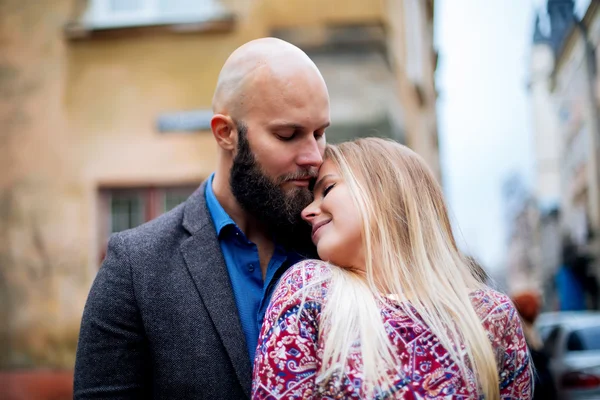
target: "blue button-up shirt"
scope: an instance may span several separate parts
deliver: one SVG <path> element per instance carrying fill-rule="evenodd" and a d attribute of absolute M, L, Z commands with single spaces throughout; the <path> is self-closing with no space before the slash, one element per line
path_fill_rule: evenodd
<path fill-rule="evenodd" d="M 230 279 L 242 327 L 246 340 L 247 348 L 251 363 L 253 364 L 260 328 L 274 288 L 279 278 L 288 267 L 301 260 L 301 256 L 295 252 L 286 252 L 284 248 L 276 244 L 273 255 L 268 265 L 265 279 L 263 281 L 257 246 L 248 239 L 222 207 L 215 196 L 212 187 L 214 174 L 209 178 L 205 193 L 207 205 L 215 227 Z"/>

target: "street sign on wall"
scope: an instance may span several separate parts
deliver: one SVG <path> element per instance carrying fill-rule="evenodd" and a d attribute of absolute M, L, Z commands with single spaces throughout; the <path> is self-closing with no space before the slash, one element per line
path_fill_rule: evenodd
<path fill-rule="evenodd" d="M 191 133 L 210 129 L 210 123 L 213 113 L 211 110 L 192 110 L 188 111 L 184 111 L 165 113 L 158 116 L 157 121 L 157 130 L 162 133 L 179 132 L 187 132 Z"/>

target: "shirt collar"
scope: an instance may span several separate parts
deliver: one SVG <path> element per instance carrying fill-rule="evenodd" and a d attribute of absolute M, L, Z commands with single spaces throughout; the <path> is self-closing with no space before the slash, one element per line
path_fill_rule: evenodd
<path fill-rule="evenodd" d="M 223 229 L 226 227 L 231 225 L 236 226 L 235 222 L 233 220 L 227 213 L 223 208 L 214 194 L 212 186 L 214 176 L 214 172 L 209 178 L 205 191 L 205 195 L 208 209 L 216 229 L 217 236 L 220 236 Z"/>
<path fill-rule="evenodd" d="M 205 194 L 207 206 L 217 232 L 217 236 L 221 237 L 223 230 L 227 227 L 231 226 L 235 228 L 240 232 L 239 227 L 227 213 L 223 208 L 216 197 L 212 188 L 213 179 L 215 174 L 213 173 L 209 178 L 205 190 Z M 295 250 L 287 250 L 280 244 L 275 241 L 276 251 L 282 254 L 291 255 L 295 261 L 299 261 L 305 258 L 317 258 L 316 251 L 314 254 L 310 253 L 310 255 L 303 255 L 299 252 Z"/>

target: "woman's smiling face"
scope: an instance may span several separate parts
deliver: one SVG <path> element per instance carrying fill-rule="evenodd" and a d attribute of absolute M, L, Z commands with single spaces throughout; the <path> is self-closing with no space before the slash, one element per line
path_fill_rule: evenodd
<path fill-rule="evenodd" d="M 363 225 L 357 208 L 351 194 L 350 189 L 343 179 L 341 173 L 331 160 L 326 160 L 321 166 L 314 190 L 314 201 L 302 211 L 302 218 L 312 225 L 312 240 L 316 247 L 320 258 L 341 267 L 364 268 L 362 233 Z"/>

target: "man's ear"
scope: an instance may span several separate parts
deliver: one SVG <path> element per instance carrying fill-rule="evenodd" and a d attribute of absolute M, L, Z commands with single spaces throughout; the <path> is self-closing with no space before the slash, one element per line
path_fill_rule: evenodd
<path fill-rule="evenodd" d="M 236 148 L 237 142 L 237 131 L 231 117 L 221 114 L 215 114 L 211 120 L 211 129 L 217 143 L 221 148 L 228 151 L 232 151 Z"/>

